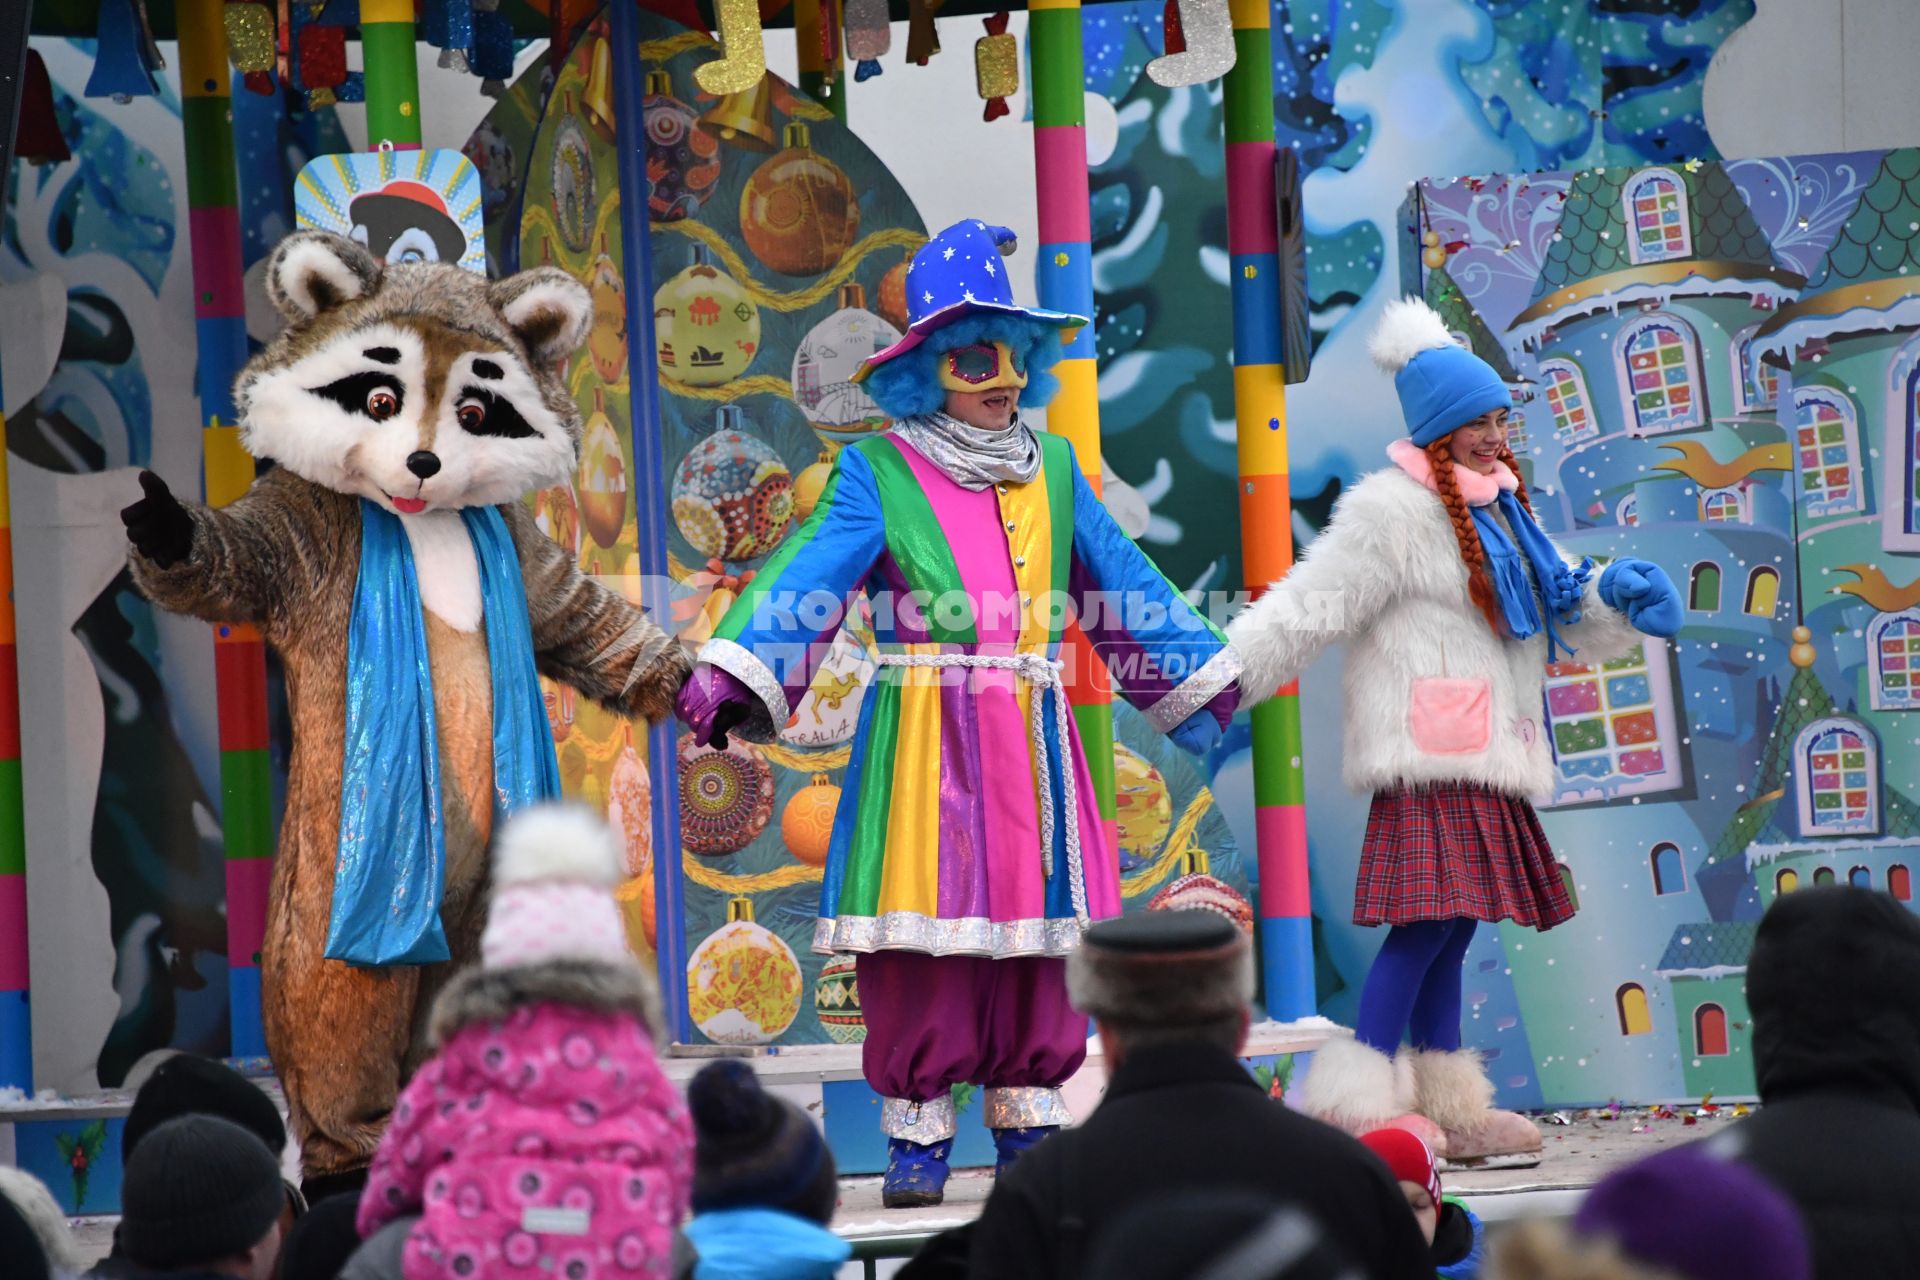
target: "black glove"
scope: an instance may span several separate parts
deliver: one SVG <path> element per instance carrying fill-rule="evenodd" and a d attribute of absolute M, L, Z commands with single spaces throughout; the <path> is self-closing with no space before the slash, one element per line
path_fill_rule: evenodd
<path fill-rule="evenodd" d="M 168 569 L 188 559 L 191 554 L 195 524 L 186 509 L 171 493 L 165 482 L 153 472 L 143 470 L 138 477 L 145 496 L 139 501 L 121 511 L 120 515 L 132 544 L 139 554 L 161 569 Z"/>

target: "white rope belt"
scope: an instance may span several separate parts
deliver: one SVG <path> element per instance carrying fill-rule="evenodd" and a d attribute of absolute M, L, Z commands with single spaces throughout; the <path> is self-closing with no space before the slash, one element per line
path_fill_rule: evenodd
<path fill-rule="evenodd" d="M 1056 745 L 1062 761 L 1062 776 L 1058 781 L 1058 799 L 1064 814 L 1070 896 L 1075 918 L 1083 927 L 1089 923 L 1077 811 L 1077 790 L 1061 663 L 1040 653 L 995 654 L 904 654 L 881 651 L 877 656 L 879 666 L 909 668 L 969 668 L 1011 671 L 1033 686 L 1028 715 L 1030 735 L 1041 796 L 1040 835 L 1043 877 L 1051 878 L 1056 783 L 1048 755 L 1045 728 L 1045 707 L 1050 697 L 1056 705 Z"/>

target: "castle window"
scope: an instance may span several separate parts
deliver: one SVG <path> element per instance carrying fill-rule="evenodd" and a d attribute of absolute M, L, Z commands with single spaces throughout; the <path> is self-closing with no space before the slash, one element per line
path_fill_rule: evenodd
<path fill-rule="evenodd" d="M 1855 865 L 1848 872 L 1848 884 L 1854 887 L 1867 888 L 1872 888 L 1872 876 L 1869 868 L 1861 865 Z"/>
<path fill-rule="evenodd" d="M 1738 332 L 1729 348 L 1734 367 L 1732 371 L 1737 413 L 1754 414 L 1772 412 L 1777 405 L 1779 370 L 1758 358 L 1753 351 L 1752 339 L 1759 326 L 1755 325 Z"/>
<path fill-rule="evenodd" d="M 1856 440 L 1856 414 L 1852 401 L 1840 391 L 1824 387 L 1805 387 L 1794 391 L 1797 468 L 1800 479 L 1800 493 L 1809 516 L 1820 516 L 1861 510 L 1862 498 Z"/>
<path fill-rule="evenodd" d="M 1619 524 L 1625 527 L 1633 527 L 1638 525 L 1639 521 L 1637 509 L 1637 495 L 1629 494 L 1626 498 L 1622 499 L 1616 509 L 1616 518 Z"/>
<path fill-rule="evenodd" d="M 1627 983 L 1616 990 L 1616 1006 L 1622 1035 L 1649 1034 L 1652 1029 L 1650 1010 L 1645 990 L 1639 984 Z"/>
<path fill-rule="evenodd" d="M 1783 895 L 1799 888 L 1799 876 L 1794 869 L 1783 869 L 1776 873 L 1775 880 L 1776 895 Z"/>
<path fill-rule="evenodd" d="M 1623 371 L 1627 415 L 1632 435 L 1653 435 L 1705 426 L 1704 384 L 1700 372 L 1697 338 L 1690 326 L 1673 315 L 1655 314 L 1637 321 L 1623 329 L 1618 345 Z"/>
<path fill-rule="evenodd" d="M 1813 877 L 1813 882 L 1816 887 L 1825 886 L 1830 886 L 1836 883 L 1836 875 L 1831 867 L 1822 867 L 1815 870 Z"/>
<path fill-rule="evenodd" d="M 1749 577 L 1742 611 L 1751 616 L 1769 618 L 1773 616 L 1777 602 L 1780 579 L 1779 573 L 1769 566 L 1759 566 L 1752 570 Z"/>
<path fill-rule="evenodd" d="M 1630 259 L 1634 265 L 1664 261 L 1688 256 L 1691 251 L 1686 189 L 1677 175 L 1668 169 L 1649 169 L 1636 174 L 1627 186 L 1624 197 L 1626 218 L 1631 228 L 1629 241 Z"/>
<path fill-rule="evenodd" d="M 1868 627 L 1867 636 L 1871 667 L 1871 707 L 1876 710 L 1899 710 L 1920 708 L 1920 610 L 1878 615 Z"/>
<path fill-rule="evenodd" d="M 1656 895 L 1663 896 L 1685 892 L 1686 880 L 1680 853 L 1676 845 L 1663 841 L 1652 848 L 1650 860 Z"/>
<path fill-rule="evenodd" d="M 1884 545 L 1887 550 L 1920 551 L 1920 339 L 1916 339 L 1899 353 L 1890 371 L 1892 376 L 1885 439 L 1887 473 L 1885 479 Z"/>
<path fill-rule="evenodd" d="M 1888 890 L 1895 899 L 1902 902 L 1910 902 L 1912 897 L 1910 870 L 1903 864 L 1893 864 L 1888 871 Z"/>
<path fill-rule="evenodd" d="M 1746 520 L 1744 495 L 1737 487 L 1704 491 L 1700 496 L 1699 503 L 1700 519 L 1705 522 L 1742 522 Z"/>
<path fill-rule="evenodd" d="M 1671 681 L 1661 641 L 1648 639 L 1623 658 L 1596 666 L 1568 661 L 1549 665 L 1544 699 L 1547 731 L 1557 770 L 1555 804 L 1590 798 L 1597 788 L 1613 796 L 1664 791 L 1682 783 Z"/>
<path fill-rule="evenodd" d="M 1714 1003 L 1705 1003 L 1695 1011 L 1695 1057 L 1724 1056 L 1728 1054 L 1728 1031 L 1727 1018 L 1723 1007 Z"/>
<path fill-rule="evenodd" d="M 1690 575 L 1689 604 L 1691 610 L 1703 612 L 1714 612 L 1719 610 L 1721 597 L 1721 572 L 1718 565 L 1710 561 L 1705 561 L 1695 565 Z"/>
<path fill-rule="evenodd" d="M 1879 773 L 1876 742 L 1862 723 L 1844 718 L 1830 717 L 1818 720 L 1801 731 L 1795 742 L 1794 757 L 1801 835 L 1810 837 L 1878 832 L 1879 820 Z"/>
<path fill-rule="evenodd" d="M 1598 434 L 1598 424 L 1593 414 L 1583 375 L 1577 365 L 1567 360 L 1555 359 L 1542 362 L 1540 366 L 1541 379 L 1544 385 L 1544 400 L 1553 419 L 1555 433 L 1562 444 L 1574 444 L 1592 438 Z"/>

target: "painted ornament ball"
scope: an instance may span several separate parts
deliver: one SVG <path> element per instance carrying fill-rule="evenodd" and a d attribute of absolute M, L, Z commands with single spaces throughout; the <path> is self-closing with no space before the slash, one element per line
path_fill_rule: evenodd
<path fill-rule="evenodd" d="M 906 294 L 906 278 L 910 263 L 904 259 L 888 270 L 881 280 L 877 300 L 877 311 L 882 318 L 898 329 L 904 330 L 910 321 L 910 311 Z"/>
<path fill-rule="evenodd" d="M 760 349 L 761 319 L 758 306 L 737 281 L 709 264 L 704 246 L 696 246 L 694 262 L 660 287 L 655 294 L 656 357 L 663 376 L 694 386 L 720 386 L 745 374 Z"/>
<path fill-rule="evenodd" d="M 588 338 L 588 349 L 596 373 L 603 382 L 616 382 L 625 371 L 628 355 L 627 319 L 624 283 L 610 256 L 602 252 L 594 262 L 589 283 L 593 306 L 593 325 Z"/>
<path fill-rule="evenodd" d="M 672 488 L 672 509 L 678 530 L 702 557 L 734 562 L 753 560 L 769 553 L 785 536 L 793 520 L 793 474 L 767 443 L 737 428 L 738 411 L 729 405 L 720 412 L 721 427 L 689 451 L 676 470 Z"/>
<path fill-rule="evenodd" d="M 646 137 L 646 166 L 649 212 L 654 221 L 669 222 L 684 219 L 699 210 L 713 192 L 721 172 L 719 140 L 700 126 L 698 112 L 671 94 L 671 79 L 664 71 L 649 72 L 643 105 Z"/>
<path fill-rule="evenodd" d="M 603 548 L 612 548 L 618 541 L 627 516 L 627 484 L 626 465 L 619 438 L 603 410 L 597 408 L 585 424 L 576 484 L 580 514 L 584 527 L 594 542 Z"/>
<path fill-rule="evenodd" d="M 1195 870 L 1179 877 L 1162 888 L 1148 901 L 1148 910 L 1207 910 L 1223 916 L 1251 935 L 1254 927 L 1254 911 L 1248 900 L 1231 886 L 1202 870 Z"/>
<path fill-rule="evenodd" d="M 563 484 L 539 491 L 534 497 L 533 504 L 536 526 L 540 531 L 568 552 L 569 556 L 577 557 L 580 549 L 580 516 L 571 487 Z"/>
<path fill-rule="evenodd" d="M 834 1043 L 848 1045 L 864 1043 L 866 1030 L 859 998 L 856 974 L 856 957 L 846 952 L 828 957 L 815 984 L 815 1009 L 823 1030 Z"/>
<path fill-rule="evenodd" d="M 677 749 L 680 779 L 682 842 L 688 851 L 703 857 L 724 857 L 738 852 L 759 836 L 771 820 L 775 794 L 773 774 L 763 755 L 753 746 L 735 738 L 724 751 L 696 745 L 690 735 L 681 738 Z"/>
<path fill-rule="evenodd" d="M 1138 869 L 1159 854 L 1169 835 L 1173 819 L 1171 796 L 1166 780 L 1153 765 L 1129 748 L 1117 742 L 1114 747 L 1114 776 L 1118 842 L 1121 869 L 1128 872 Z"/>
<path fill-rule="evenodd" d="M 750 909 L 746 918 L 733 919 L 705 939 L 689 958 L 687 972 L 690 1017 L 702 1033 L 718 1044 L 759 1045 L 773 1041 L 790 1027 L 799 1010 L 802 980 L 799 964 L 789 945 L 750 918 Z"/>
<path fill-rule="evenodd" d="M 832 464 L 830 456 L 823 451 L 818 460 L 804 468 L 794 479 L 794 512 L 796 521 L 804 522 L 812 513 L 824 492 L 825 485 L 831 474 Z"/>
<path fill-rule="evenodd" d="M 805 125 L 788 125 L 785 149 L 770 158 L 752 173 L 741 195 L 739 222 L 748 247 L 768 268 L 789 276 L 813 276 L 825 271 L 839 261 L 856 239 L 860 221 L 858 198 L 846 174 L 831 160 L 813 151 Z"/>
<path fill-rule="evenodd" d="M 841 308 L 818 323 L 802 338 L 794 357 L 791 378 L 795 402 L 819 434 L 831 444 L 847 442 L 862 435 L 886 429 L 890 421 L 873 399 L 851 378 L 865 360 L 901 339 L 900 330 L 864 308 L 864 293 L 856 283 L 841 288 Z"/>
<path fill-rule="evenodd" d="M 781 822 L 782 839 L 797 861 L 809 866 L 823 867 L 827 860 L 836 812 L 842 793 L 840 788 L 828 782 L 824 774 L 819 774 L 792 796 L 783 811 Z"/>
<path fill-rule="evenodd" d="M 607 819 L 623 837 L 624 870 L 627 877 L 634 878 L 650 875 L 652 867 L 651 782 L 645 765 L 629 742 L 616 758 L 607 787 Z"/>
<path fill-rule="evenodd" d="M 550 170 L 552 211 L 563 241 L 573 252 L 586 252 L 594 221 L 598 214 L 596 186 L 587 136 L 576 118 L 568 116 L 560 120 Z"/>

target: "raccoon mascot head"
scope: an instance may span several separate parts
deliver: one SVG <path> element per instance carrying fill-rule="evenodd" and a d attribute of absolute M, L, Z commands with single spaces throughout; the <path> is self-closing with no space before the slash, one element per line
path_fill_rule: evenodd
<path fill-rule="evenodd" d="M 580 415 L 562 380 L 561 364 L 584 340 L 593 315 L 589 290 L 561 269 L 541 266 L 496 282 L 449 264 L 381 264 L 364 246 L 336 234 L 308 231 L 289 236 L 275 250 L 267 270 L 268 293 L 288 325 L 244 370 L 235 392 L 247 450 L 325 488 L 371 500 L 400 515 L 501 504 L 566 480 L 573 470 L 581 431 Z"/>

